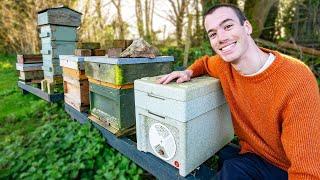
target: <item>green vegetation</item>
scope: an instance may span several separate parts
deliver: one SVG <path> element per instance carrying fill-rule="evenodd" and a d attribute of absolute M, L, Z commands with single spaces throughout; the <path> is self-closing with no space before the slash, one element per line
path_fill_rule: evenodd
<path fill-rule="evenodd" d="M 73 122 L 65 112 L 62 103 L 50 104 L 32 95 L 23 95 L 16 85 L 17 79 L 15 68 L 15 57 L 11 56 L 0 56 L 0 161 L 0 179 L 64 179 L 68 178 L 101 179 L 141 179 L 143 170 L 128 159 L 115 150 L 109 147 L 100 133 L 94 128 L 89 125 L 81 125 L 77 122 Z"/>

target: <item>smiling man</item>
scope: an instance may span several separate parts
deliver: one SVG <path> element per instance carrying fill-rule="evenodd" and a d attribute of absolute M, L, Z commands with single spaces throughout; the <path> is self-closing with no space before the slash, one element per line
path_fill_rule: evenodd
<path fill-rule="evenodd" d="M 252 26 L 241 11 L 235 5 L 221 4 L 211 8 L 205 15 L 205 28 L 208 34 L 212 48 L 218 54 L 210 57 L 205 56 L 197 60 L 186 71 L 175 71 L 159 79 L 158 83 L 166 84 L 175 79 L 177 83 L 188 81 L 193 77 L 208 74 L 213 77 L 219 78 L 232 115 L 233 124 L 240 143 L 241 151 L 231 158 L 224 161 L 222 168 L 217 174 L 217 179 L 316 179 L 320 179 L 320 98 L 318 86 L 314 76 L 307 66 L 298 60 L 275 51 L 257 47 L 251 36 Z"/>

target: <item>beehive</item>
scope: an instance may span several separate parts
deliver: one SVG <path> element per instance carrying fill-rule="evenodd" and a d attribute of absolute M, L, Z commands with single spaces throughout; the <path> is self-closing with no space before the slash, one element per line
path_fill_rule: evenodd
<path fill-rule="evenodd" d="M 227 105 L 220 85 L 219 80 L 204 76 L 192 79 L 191 81 L 179 84 L 173 82 L 167 85 L 154 83 L 158 77 L 144 78 L 135 81 L 134 85 L 135 89 L 136 125 L 137 135 L 137 146 L 138 150 L 151 153 L 179 169 L 179 174 L 184 177 L 208 159 L 222 147 L 232 140 L 234 133 L 229 109 Z"/>
<path fill-rule="evenodd" d="M 92 79 L 94 79 L 116 85 L 120 85 L 131 84 L 135 80 L 144 77 L 150 76 L 154 76 L 171 72 L 172 67 L 171 62 L 174 60 L 172 56 L 165 56 L 157 57 L 153 59 L 147 58 L 109 58 L 105 56 L 89 56 L 85 58 L 85 67 L 86 75 Z"/>
<path fill-rule="evenodd" d="M 83 66 L 84 61 L 83 57 L 80 57 L 72 55 L 61 55 L 59 56 L 60 60 L 60 64 L 63 69 L 64 98 L 66 103 L 73 107 L 75 109 L 81 112 L 86 111 L 88 110 L 89 106 L 89 83 L 86 76 L 85 75 L 84 68 L 84 64 Z"/>

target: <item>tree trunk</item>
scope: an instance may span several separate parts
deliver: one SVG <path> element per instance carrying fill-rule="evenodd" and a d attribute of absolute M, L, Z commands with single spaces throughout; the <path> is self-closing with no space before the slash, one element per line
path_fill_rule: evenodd
<path fill-rule="evenodd" d="M 192 21 L 192 16 L 190 13 L 188 16 L 188 21 L 187 32 L 185 46 L 184 54 L 183 67 L 185 67 L 186 68 L 188 64 L 188 58 L 189 52 L 191 41 L 191 36 L 190 38 L 192 31 L 192 25 L 193 19 Z"/>
<path fill-rule="evenodd" d="M 174 0 L 169 0 L 170 3 L 173 11 L 171 15 L 169 15 L 170 19 L 170 23 L 171 21 L 176 27 L 176 34 L 177 44 L 178 46 L 182 46 L 182 37 L 183 29 L 184 19 L 186 12 L 186 10 L 189 4 L 189 0 L 176 0 L 176 2 L 172 1 Z"/>
<path fill-rule="evenodd" d="M 143 20 L 142 9 L 141 0 L 135 0 L 135 7 L 137 22 L 137 26 L 139 34 L 140 37 L 144 37 L 145 33 L 144 34 Z"/>
<path fill-rule="evenodd" d="M 123 21 L 122 15 L 121 12 L 121 0 L 111 0 L 111 1 L 116 8 L 117 12 L 117 20 L 115 21 L 115 25 L 114 27 L 119 30 L 118 34 L 118 38 L 120 39 L 124 39 L 125 25 Z"/>
<path fill-rule="evenodd" d="M 278 0 L 262 0 L 258 1 L 254 0 L 246 0 L 245 5 L 245 13 L 246 15 L 253 27 L 253 32 L 252 36 L 255 37 L 255 38 L 260 36 L 264 26 L 265 22 L 270 10 L 274 3 L 278 2 Z"/>

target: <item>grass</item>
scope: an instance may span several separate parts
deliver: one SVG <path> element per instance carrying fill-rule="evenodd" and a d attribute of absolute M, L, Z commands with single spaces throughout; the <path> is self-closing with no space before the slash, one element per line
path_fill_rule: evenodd
<path fill-rule="evenodd" d="M 43 100 L 31 95 L 24 96 L 18 88 L 16 83 L 18 79 L 17 71 L 15 69 L 15 56 L 8 56 L 0 55 L 0 118 L 0 142 L 8 135 L 13 134 L 23 135 L 32 131 L 39 126 L 43 124 L 38 121 L 31 118 L 29 122 L 24 120 L 30 113 L 30 112 L 34 112 L 41 107 L 44 107 L 46 104 Z"/>
<path fill-rule="evenodd" d="M 71 120 L 68 114 L 64 111 L 62 103 L 49 103 L 31 94 L 23 95 L 21 91 L 17 86 L 18 75 L 15 69 L 15 56 L 10 56 L 0 55 L 0 179 L 68 179 L 72 178 L 99 179 L 141 179 L 141 175 L 148 175 L 131 161 L 107 145 L 101 134 L 94 127 L 87 125 L 85 126 Z"/>

